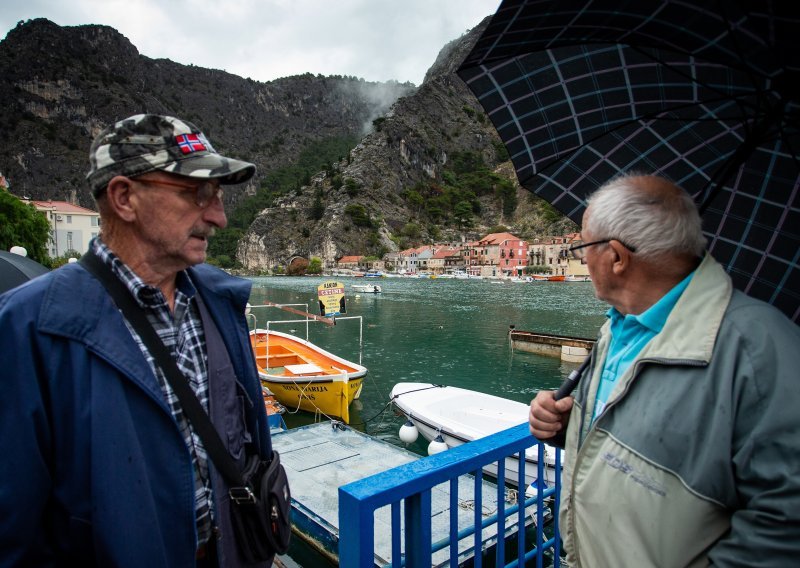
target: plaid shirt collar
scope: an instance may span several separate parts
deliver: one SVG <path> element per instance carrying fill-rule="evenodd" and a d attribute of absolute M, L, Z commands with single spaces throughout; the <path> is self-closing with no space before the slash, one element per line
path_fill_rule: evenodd
<path fill-rule="evenodd" d="M 167 304 L 166 299 L 159 288 L 148 285 L 125 264 L 98 236 L 90 241 L 90 250 L 100 257 L 103 262 L 110 266 L 114 274 L 124 283 L 140 306 L 144 308 L 151 308 L 160 307 Z M 189 299 L 193 298 L 196 293 L 196 289 L 186 271 L 182 270 L 177 275 L 176 286 L 178 291 L 183 294 Z"/>

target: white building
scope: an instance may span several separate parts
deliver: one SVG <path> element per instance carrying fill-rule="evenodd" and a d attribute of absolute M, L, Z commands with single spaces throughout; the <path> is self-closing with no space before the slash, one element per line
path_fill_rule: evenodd
<path fill-rule="evenodd" d="M 88 244 L 91 238 L 97 236 L 100 230 L 100 218 L 98 212 L 62 201 L 41 201 L 31 200 L 36 209 L 46 215 L 51 227 L 51 241 L 48 245 L 48 255 L 53 258 L 65 255 L 67 251 L 72 250 L 80 254 L 84 253 L 88 248 Z"/>

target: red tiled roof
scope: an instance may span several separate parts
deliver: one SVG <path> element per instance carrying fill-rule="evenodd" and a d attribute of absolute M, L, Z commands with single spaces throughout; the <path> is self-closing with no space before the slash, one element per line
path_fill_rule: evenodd
<path fill-rule="evenodd" d="M 51 201 L 53 200 L 43 201 L 33 200 L 31 201 L 37 209 L 51 210 L 60 213 L 94 214 L 98 214 L 96 211 L 79 206 L 63 201 Z"/>
<path fill-rule="evenodd" d="M 434 259 L 443 259 L 455 255 L 459 252 L 459 248 L 449 247 L 445 247 L 438 250 L 433 256 Z"/>
<path fill-rule="evenodd" d="M 487 235 L 478 242 L 485 245 L 488 244 L 498 244 L 504 241 L 509 240 L 521 240 L 520 238 L 508 232 L 502 233 L 495 233 Z"/>

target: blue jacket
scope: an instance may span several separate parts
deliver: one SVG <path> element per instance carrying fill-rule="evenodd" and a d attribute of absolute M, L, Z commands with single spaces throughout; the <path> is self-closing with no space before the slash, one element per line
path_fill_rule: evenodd
<path fill-rule="evenodd" d="M 120 315 L 101 284 L 76 263 L 61 268 L 0 296 L 0 538 L 0 565 L 48 565 L 178 567 L 195 565 L 196 539 L 191 458 L 163 396 L 161 388 Z M 271 456 L 271 444 L 256 369 L 248 338 L 244 312 L 251 284 L 203 264 L 188 271 L 224 339 L 240 387 L 231 386 L 246 428 L 262 455 Z M 232 557 L 233 535 L 223 533 L 220 548 L 226 567 L 239 564 Z M 215 424 L 225 438 L 227 425 Z"/>

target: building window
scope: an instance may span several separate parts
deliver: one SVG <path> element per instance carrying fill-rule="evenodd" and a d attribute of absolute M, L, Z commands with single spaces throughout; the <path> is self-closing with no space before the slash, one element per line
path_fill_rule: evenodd
<path fill-rule="evenodd" d="M 72 222 L 72 217 L 71 215 L 67 215 L 66 218 L 66 222 L 69 224 L 73 223 Z"/>
<path fill-rule="evenodd" d="M 99 218 L 97 217 L 92 217 L 91 220 L 91 226 L 95 227 L 98 226 L 99 226 Z"/>
<path fill-rule="evenodd" d="M 73 250 L 73 233 L 71 232 L 67 232 L 67 250 Z"/>

